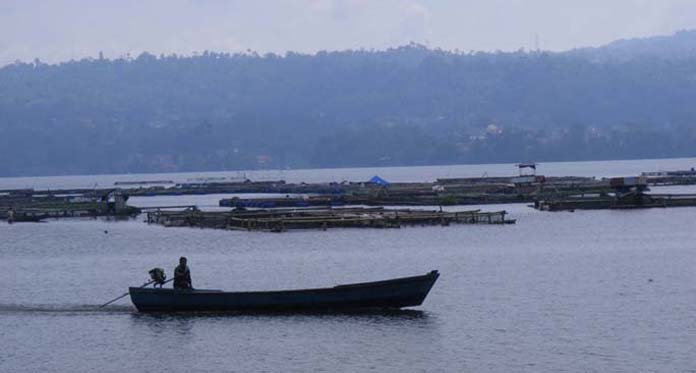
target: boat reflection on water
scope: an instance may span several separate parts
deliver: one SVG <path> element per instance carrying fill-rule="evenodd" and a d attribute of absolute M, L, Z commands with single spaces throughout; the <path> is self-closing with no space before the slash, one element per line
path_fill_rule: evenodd
<path fill-rule="evenodd" d="M 426 311 L 409 309 L 375 310 L 332 312 L 300 312 L 267 314 L 218 312 L 212 312 L 148 313 L 133 312 L 130 316 L 134 329 L 142 331 L 144 327 L 155 335 L 168 335 L 172 337 L 184 335 L 206 335 L 208 329 L 212 328 L 216 330 L 213 334 L 217 334 L 227 328 L 232 328 L 239 332 L 238 327 L 244 330 L 251 328 L 256 333 L 276 333 L 280 330 L 289 329 L 293 330 L 302 325 L 312 334 L 322 330 L 328 331 L 336 328 L 345 329 L 350 329 L 356 332 L 361 329 L 373 330 L 378 329 L 384 331 L 390 330 L 398 334 L 415 335 L 422 333 L 431 333 L 437 330 L 436 319 Z"/>
<path fill-rule="evenodd" d="M 205 319 L 228 318 L 235 316 L 240 319 L 249 318 L 262 319 L 260 318 L 279 319 L 289 318 L 296 319 L 306 318 L 309 319 L 338 319 L 342 318 L 351 319 L 382 319 L 386 320 L 391 319 L 397 320 L 420 319 L 426 319 L 430 317 L 428 312 L 422 310 L 408 309 L 367 309 L 363 310 L 351 310 L 303 311 L 281 312 L 253 312 L 231 311 L 209 311 L 187 312 L 149 313 L 131 312 L 131 316 L 136 320 L 141 321 L 149 320 L 158 321 L 169 321 L 191 319 Z"/>

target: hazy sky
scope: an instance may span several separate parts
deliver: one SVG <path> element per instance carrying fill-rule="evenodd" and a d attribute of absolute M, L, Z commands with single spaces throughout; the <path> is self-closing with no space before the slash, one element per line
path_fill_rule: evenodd
<path fill-rule="evenodd" d="M 618 39 L 671 33 L 678 30 L 696 28 L 696 0 L 273 0 L 0 0 L 0 65 L 17 60 L 32 60 L 36 57 L 51 62 L 97 55 L 100 50 L 108 57 L 135 55 L 145 50 L 156 54 L 165 53 L 189 54 L 206 50 L 237 52 L 249 49 L 260 52 L 336 50 L 362 48 L 382 49 L 405 44 L 411 41 L 445 49 L 474 50 L 510 50 L 534 48 L 536 35 L 542 49 L 561 50 L 584 46 L 596 46 Z"/>

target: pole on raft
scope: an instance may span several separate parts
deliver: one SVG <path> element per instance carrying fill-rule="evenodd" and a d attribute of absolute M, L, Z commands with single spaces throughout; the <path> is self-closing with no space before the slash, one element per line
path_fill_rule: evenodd
<path fill-rule="evenodd" d="M 130 294 L 127 292 L 123 294 L 98 307 L 98 309 L 100 309 L 124 297 Z M 155 282 L 154 280 L 146 283 L 139 287 L 142 288 L 143 288 Z M 161 283 L 164 284 L 173 280 L 175 278 L 172 278 Z"/>

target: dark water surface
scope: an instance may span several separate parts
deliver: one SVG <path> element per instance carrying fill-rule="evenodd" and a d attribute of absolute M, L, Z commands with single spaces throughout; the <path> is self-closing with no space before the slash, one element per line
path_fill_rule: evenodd
<path fill-rule="evenodd" d="M 483 209 L 507 209 L 519 223 L 507 226 L 412 227 L 392 230 L 346 229 L 289 232 L 277 234 L 147 226 L 139 219 L 122 222 L 95 220 L 66 220 L 35 224 L 0 224 L 0 372 L 61 371 L 405 371 L 696 371 L 696 208 L 684 208 L 617 211 L 538 212 L 523 205 L 493 205 Z M 436 268 L 443 274 L 422 307 L 409 312 L 350 315 L 283 315 L 273 316 L 185 315 L 151 316 L 136 313 L 127 298 L 99 312 L 94 307 L 145 281 L 150 268 L 162 265 L 170 276 L 179 255 L 188 255 L 195 287 L 231 290 L 262 290 L 324 286 L 420 274 Z"/>

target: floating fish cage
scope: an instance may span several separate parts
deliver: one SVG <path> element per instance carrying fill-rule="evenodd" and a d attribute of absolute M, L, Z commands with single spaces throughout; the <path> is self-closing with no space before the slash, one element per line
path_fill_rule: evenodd
<path fill-rule="evenodd" d="M 316 229 L 325 230 L 331 228 L 398 228 L 411 225 L 439 225 L 446 226 L 452 224 L 511 224 L 516 220 L 506 219 L 507 211 L 483 212 L 476 210 L 452 212 L 405 209 L 388 209 L 378 207 L 372 208 L 291 209 L 228 211 L 205 212 L 197 210 L 173 211 L 152 211 L 147 213 L 147 223 L 158 224 L 170 227 L 192 227 L 255 231 L 281 232 L 296 229 Z"/>

